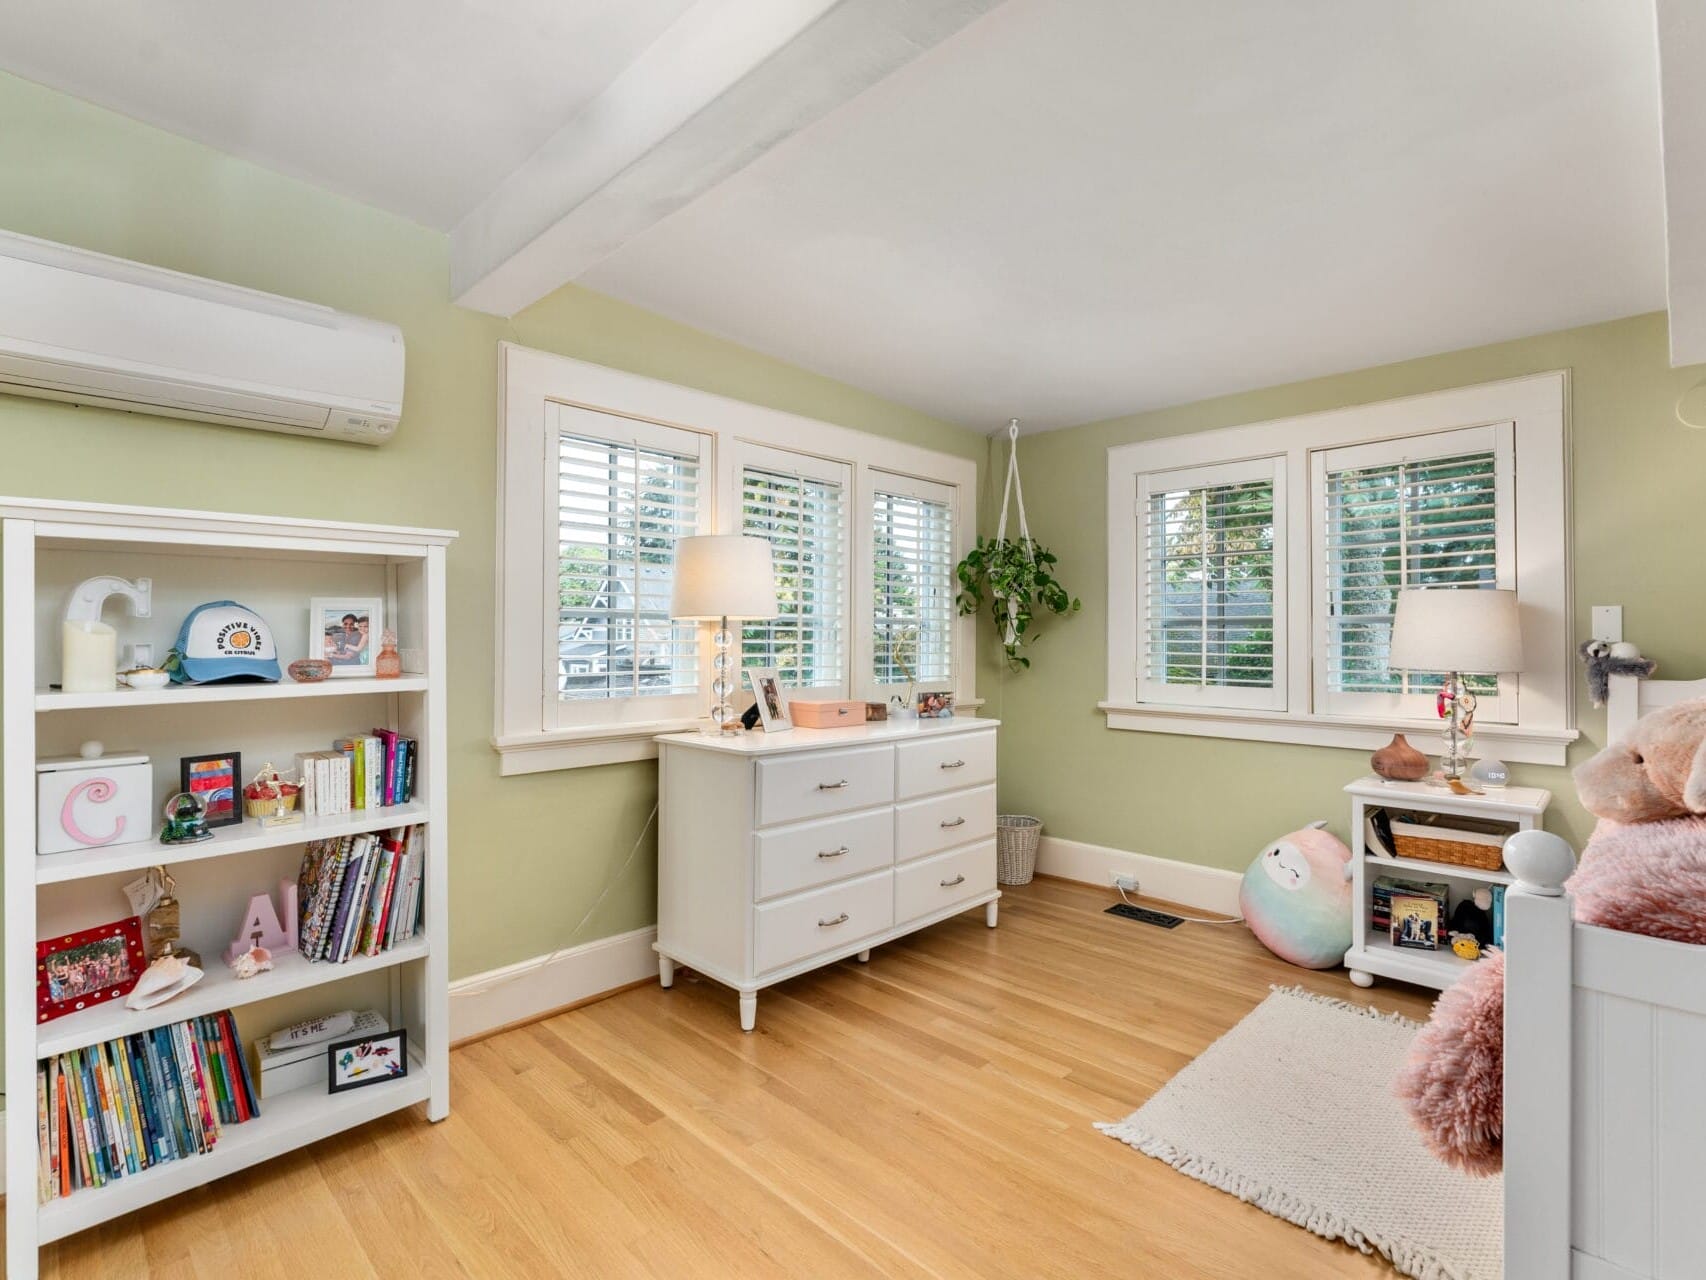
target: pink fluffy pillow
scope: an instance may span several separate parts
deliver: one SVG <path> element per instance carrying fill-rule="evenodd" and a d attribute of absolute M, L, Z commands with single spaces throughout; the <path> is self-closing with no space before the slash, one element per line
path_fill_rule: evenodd
<path fill-rule="evenodd" d="M 1427 1147 L 1443 1161 L 1473 1176 L 1486 1176 L 1502 1170 L 1504 955 L 1495 949 L 1438 999 L 1429 1022 L 1417 1035 L 1395 1085 Z"/>
<path fill-rule="evenodd" d="M 1706 944 L 1706 817 L 1690 816 L 1626 825 L 1601 819 L 1587 846 L 1580 865 L 1566 887 L 1573 898 L 1575 919 L 1580 923 L 1688 943 Z"/>

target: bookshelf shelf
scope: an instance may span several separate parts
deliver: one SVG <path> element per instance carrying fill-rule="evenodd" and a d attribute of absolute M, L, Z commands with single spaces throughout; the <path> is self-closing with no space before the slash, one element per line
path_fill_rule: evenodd
<path fill-rule="evenodd" d="M 4 855 L 5 1092 L 16 1102 L 5 1135 L 5 1274 L 11 1280 L 35 1280 L 42 1246 L 379 1116 L 424 1102 L 428 1121 L 449 1114 L 447 713 L 445 567 L 449 531 L 0 497 L 0 837 Z M 391 1026 L 408 1030 L 412 1068 L 408 1078 L 333 1096 L 321 1086 L 263 1099 L 259 1117 L 226 1126 L 214 1150 L 37 1204 L 37 1127 L 31 1108 L 39 1060 L 229 1008 L 245 1043 L 303 1016 L 305 1003 L 338 1009 L 338 991 L 302 996 L 363 975 L 385 975 L 365 986 Z M 199 942 L 235 932 L 234 904 L 273 889 L 292 848 L 316 840 L 389 830 L 418 825 L 424 852 L 421 932 L 386 952 L 336 965 L 281 953 L 272 970 L 240 982 L 213 952 L 199 984 L 153 1010 L 131 1011 L 119 1000 L 40 1025 L 36 1023 L 36 940 L 113 919 L 116 875 L 194 864 L 198 893 L 182 895 L 183 937 Z M 167 762 L 193 751 L 240 750 L 249 764 L 277 757 L 282 742 L 316 749 L 368 725 L 387 728 L 420 744 L 414 801 L 269 828 L 250 820 L 194 845 L 166 846 L 154 840 L 37 857 L 37 758 L 74 752 L 84 737 L 114 739 L 154 760 L 154 812 L 166 801 Z M 253 606 L 272 626 L 283 663 L 304 653 L 310 598 L 327 590 L 383 599 L 386 626 L 398 632 L 407 672 L 399 678 L 193 686 L 83 694 L 59 692 L 58 611 L 77 582 L 121 568 L 126 576 L 154 579 L 154 617 L 118 620 L 121 639 L 167 648 L 177 621 L 197 603 L 223 596 Z M 103 718 L 56 713 L 125 711 L 108 731 Z"/>
<path fill-rule="evenodd" d="M 308 1086 L 271 1098 L 261 1098 L 261 1115 L 244 1124 L 227 1128 L 212 1152 L 164 1164 L 96 1189 L 87 1189 L 39 1207 L 37 1236 L 41 1244 L 51 1243 L 310 1143 L 426 1100 L 434 1087 L 429 1068 L 411 1052 L 410 1074 L 402 1079 L 336 1095 L 325 1094 L 323 1086 Z"/>
<path fill-rule="evenodd" d="M 211 840 L 189 845 L 166 845 L 157 840 L 37 857 L 36 878 L 37 885 L 57 884 L 168 864 L 174 865 L 290 846 L 316 840 L 427 823 L 432 813 L 429 805 L 419 801 L 331 816 L 306 818 L 299 824 L 265 829 L 252 819 L 236 827 L 216 829 Z"/>
<path fill-rule="evenodd" d="M 68 693 L 44 689 L 35 691 L 35 710 L 41 713 L 72 710 L 181 706 L 201 704 L 426 692 L 431 686 L 427 676 L 407 675 L 392 679 L 359 678 L 328 680 L 316 683 L 249 684 L 194 686 L 170 686 L 161 689 L 143 690 L 122 687 L 109 693 Z"/>
<path fill-rule="evenodd" d="M 275 968 L 242 981 L 216 956 L 206 956 L 205 977 L 188 992 L 152 1009 L 134 1012 L 118 1001 L 79 1012 L 36 1027 L 36 1056 L 45 1057 L 225 1009 L 234 1009 L 259 1001 L 427 958 L 430 944 L 428 938 L 421 935 L 374 957 L 357 956 L 342 964 L 306 961 L 295 951 L 275 956 Z"/>

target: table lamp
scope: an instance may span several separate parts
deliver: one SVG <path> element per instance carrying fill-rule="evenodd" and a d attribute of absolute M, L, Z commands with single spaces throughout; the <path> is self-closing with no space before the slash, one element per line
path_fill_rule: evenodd
<path fill-rule="evenodd" d="M 737 659 L 730 655 L 729 619 L 758 620 L 779 616 L 770 542 L 743 534 L 690 536 L 676 540 L 670 615 L 677 620 L 718 622 L 714 645 L 711 721 L 716 733 L 733 737 L 738 723 L 729 700 L 738 685 Z"/>
<path fill-rule="evenodd" d="M 1464 673 L 1493 674 L 1521 671 L 1523 658 L 1517 597 L 1513 590 L 1473 589 L 1407 589 L 1399 591 L 1387 665 L 1394 670 L 1447 672 L 1440 698 L 1440 714 L 1448 720 L 1445 754 L 1441 758 L 1441 773 L 1449 780 L 1461 779 L 1465 769 L 1467 743 L 1476 702 L 1464 683 Z"/>

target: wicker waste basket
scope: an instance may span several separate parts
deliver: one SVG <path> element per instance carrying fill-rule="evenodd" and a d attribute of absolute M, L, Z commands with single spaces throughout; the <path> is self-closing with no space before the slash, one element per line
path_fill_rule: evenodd
<path fill-rule="evenodd" d="M 1005 885 L 1024 885 L 1031 881 L 1035 872 L 1042 825 L 1041 820 L 1027 815 L 999 815 L 997 821 L 998 882 Z"/>

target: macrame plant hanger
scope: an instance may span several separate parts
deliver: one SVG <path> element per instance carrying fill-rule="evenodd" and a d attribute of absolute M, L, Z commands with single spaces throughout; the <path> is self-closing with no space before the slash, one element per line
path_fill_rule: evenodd
<path fill-rule="evenodd" d="M 1035 565 L 1034 547 L 1029 532 L 1017 459 L 1017 440 L 1019 432 L 1019 419 L 1012 418 L 1007 429 L 1010 445 L 1009 462 L 996 538 L 998 544 L 1005 541 L 1008 523 L 1010 503 L 1016 505 L 1020 538 L 1028 561 Z M 1017 639 L 1016 625 L 1019 606 L 1017 599 L 1009 597 L 1007 604 L 1007 621 L 1004 633 L 1004 644 L 1011 646 Z"/>

